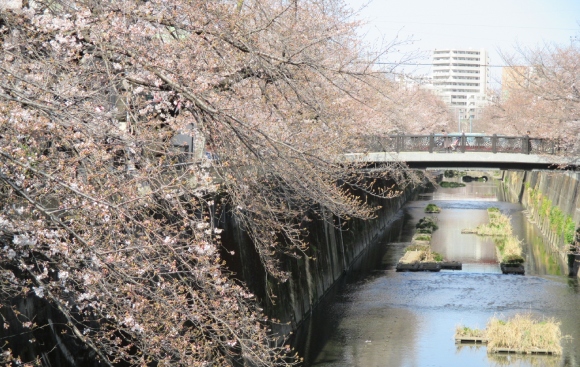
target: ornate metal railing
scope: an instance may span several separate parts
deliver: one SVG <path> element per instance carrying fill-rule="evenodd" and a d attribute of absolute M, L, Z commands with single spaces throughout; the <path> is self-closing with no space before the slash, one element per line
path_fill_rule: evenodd
<path fill-rule="evenodd" d="M 446 136 L 441 134 L 419 135 L 411 135 L 399 134 L 401 135 L 379 136 L 366 136 L 362 137 L 361 144 L 367 152 L 444 152 L 448 151 L 469 152 L 510 153 L 529 154 L 558 154 L 559 150 L 558 140 L 538 138 L 531 138 L 527 136 L 477 135 L 479 134 L 450 134 Z"/>

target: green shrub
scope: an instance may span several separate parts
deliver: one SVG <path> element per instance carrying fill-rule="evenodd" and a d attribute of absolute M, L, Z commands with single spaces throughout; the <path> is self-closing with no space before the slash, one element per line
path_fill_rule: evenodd
<path fill-rule="evenodd" d="M 425 217 L 421 219 L 420 219 L 416 226 L 417 229 L 422 229 L 429 228 L 433 231 L 437 229 L 438 229 L 438 227 L 433 218 L 429 217 Z"/>
<path fill-rule="evenodd" d="M 431 203 L 426 206 L 425 211 L 427 213 L 437 213 L 441 212 L 441 209 L 436 205 Z"/>
<path fill-rule="evenodd" d="M 432 256 L 433 258 L 436 262 L 440 262 L 444 260 L 443 256 L 440 254 L 436 252 L 432 252 Z"/>
<path fill-rule="evenodd" d="M 553 207 L 550 211 L 549 217 L 550 225 L 551 229 L 558 234 L 562 234 L 564 230 L 565 220 L 565 216 L 564 214 L 559 207 Z"/>
<path fill-rule="evenodd" d="M 544 218 L 549 216 L 552 205 L 552 201 L 546 198 L 542 198 L 541 207 L 541 214 Z"/>

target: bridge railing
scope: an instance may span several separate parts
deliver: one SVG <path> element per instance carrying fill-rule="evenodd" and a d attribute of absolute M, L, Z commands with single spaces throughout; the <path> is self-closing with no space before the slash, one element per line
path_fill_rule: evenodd
<path fill-rule="evenodd" d="M 536 154 L 557 154 L 558 150 L 558 142 L 552 139 L 532 138 L 525 136 L 482 135 L 470 134 L 450 134 L 446 136 L 441 134 L 419 135 L 409 135 L 401 134 L 399 135 L 379 136 L 369 135 L 361 137 L 361 144 L 366 151 L 379 152 L 443 152 L 451 150 L 450 146 L 454 146 L 454 150 L 460 152 L 480 152 L 503 153 Z"/>

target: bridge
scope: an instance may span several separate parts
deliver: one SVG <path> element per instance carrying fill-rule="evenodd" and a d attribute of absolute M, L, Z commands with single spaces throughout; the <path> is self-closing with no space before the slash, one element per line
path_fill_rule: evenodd
<path fill-rule="evenodd" d="M 381 136 L 364 136 L 365 153 L 355 152 L 345 154 L 345 160 L 353 162 L 365 162 L 370 164 L 397 161 L 404 162 L 411 168 L 477 168 L 500 169 L 547 169 L 576 168 L 580 163 L 580 158 L 572 156 L 560 145 L 558 140 L 539 138 L 533 138 L 526 136 L 510 136 L 471 134 L 450 134 L 446 136 L 441 134 L 419 135 L 401 135 Z"/>

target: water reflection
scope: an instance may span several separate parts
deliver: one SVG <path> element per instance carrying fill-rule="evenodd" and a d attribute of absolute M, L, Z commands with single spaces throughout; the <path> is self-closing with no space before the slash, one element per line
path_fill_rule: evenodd
<path fill-rule="evenodd" d="M 547 245 L 545 245 L 543 239 L 536 226 L 523 218 L 520 222 L 520 227 L 518 232 L 521 232 L 526 240 L 524 243 L 526 245 L 525 249 L 528 255 L 526 258 L 526 262 L 527 270 L 535 274 L 566 275 L 567 273 L 567 266 L 561 261 L 559 261 L 558 256 L 550 251 Z M 523 213 L 521 217 L 525 217 Z"/>
<path fill-rule="evenodd" d="M 339 306 L 341 318 L 335 318 L 335 329 L 311 366 L 529 366 L 574 366 L 580 359 L 576 350 L 580 350 L 580 293 L 577 279 L 566 278 L 562 265 L 545 247 L 540 234 L 534 226 L 527 221 L 520 205 L 494 200 L 490 195 L 501 195 L 495 182 L 468 182 L 464 188 L 438 190 L 432 195 L 407 204 L 404 209 L 405 224 L 399 238 L 388 243 L 377 275 L 351 285 L 342 298 Z M 486 346 L 458 347 L 454 342 L 455 327 L 459 324 L 482 329 L 491 316 L 509 317 L 519 312 L 527 312 L 560 320 L 563 335 L 572 335 L 572 340 L 564 343 L 564 356 L 536 356 L 488 355 Z M 397 273 L 394 268 L 413 232 L 415 223 L 424 216 L 423 208 L 431 201 L 443 209 L 437 216 L 439 229 L 433 233 L 432 248 L 448 259 L 463 261 L 463 271 L 442 271 L 438 273 Z M 474 227 L 487 221 L 486 209 L 491 206 L 499 207 L 502 212 L 511 215 L 515 234 L 525 242 L 526 276 L 502 275 L 496 260 L 495 247 L 492 240 L 474 235 L 461 234 L 461 229 Z M 332 319 L 338 314 L 327 311 L 327 316 Z"/>

